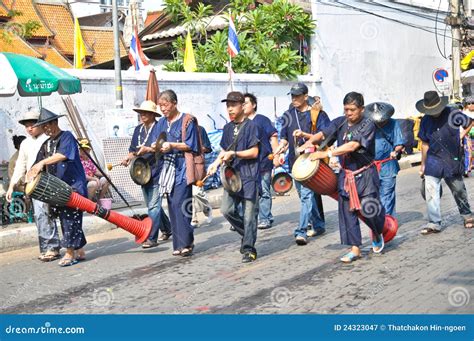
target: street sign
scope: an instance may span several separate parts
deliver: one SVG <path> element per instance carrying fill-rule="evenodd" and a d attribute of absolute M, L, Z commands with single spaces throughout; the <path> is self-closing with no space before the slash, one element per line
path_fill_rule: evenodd
<path fill-rule="evenodd" d="M 447 69 L 442 68 L 438 68 L 433 71 L 432 80 L 433 78 L 433 83 L 438 91 L 443 95 L 445 96 L 450 94 L 451 90 L 451 78 L 449 73 Z"/>

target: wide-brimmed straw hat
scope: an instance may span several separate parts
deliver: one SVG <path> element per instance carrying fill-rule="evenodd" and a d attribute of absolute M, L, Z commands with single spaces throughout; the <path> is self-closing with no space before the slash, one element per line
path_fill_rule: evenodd
<path fill-rule="evenodd" d="M 416 109 L 421 113 L 429 115 L 435 116 L 442 112 L 448 104 L 449 100 L 447 96 L 440 97 L 436 91 L 428 91 L 424 93 L 424 98 L 420 100 L 416 103 Z"/>
<path fill-rule="evenodd" d="M 156 116 L 161 116 L 161 115 L 157 110 L 157 106 L 154 102 L 150 100 L 145 100 L 147 101 L 142 102 L 139 108 L 132 109 L 135 111 L 141 114 L 142 113 L 151 113 L 155 115 Z"/>

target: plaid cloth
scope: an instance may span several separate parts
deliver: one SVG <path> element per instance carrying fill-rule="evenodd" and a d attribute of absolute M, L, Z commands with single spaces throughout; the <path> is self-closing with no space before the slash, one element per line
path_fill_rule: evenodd
<path fill-rule="evenodd" d="M 159 195 L 167 194 L 171 193 L 174 186 L 176 173 L 175 162 L 176 154 L 165 154 L 163 157 L 163 168 L 160 174 L 159 183 Z"/>

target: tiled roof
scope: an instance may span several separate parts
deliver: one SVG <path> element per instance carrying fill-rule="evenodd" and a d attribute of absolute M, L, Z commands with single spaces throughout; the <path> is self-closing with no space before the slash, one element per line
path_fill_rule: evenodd
<path fill-rule="evenodd" d="M 21 12 L 23 14 L 12 17 L 12 21 L 24 24 L 32 20 L 40 23 L 41 27 L 33 33 L 33 37 L 49 37 L 53 35 L 53 34 L 45 24 L 45 23 L 40 16 L 35 7 L 32 0 L 2 0 L 5 7 L 9 10 L 13 10 Z"/>
<path fill-rule="evenodd" d="M 163 12 L 164 11 L 151 11 L 147 13 L 147 16 L 144 25 L 146 27 L 157 19 Z"/>
<path fill-rule="evenodd" d="M 36 5 L 42 17 L 43 17 L 47 24 L 55 34 L 54 39 L 52 42 L 54 46 L 58 49 L 58 51 L 67 56 L 74 56 L 74 20 L 71 13 L 67 7 L 61 4 L 55 4 L 37 3 Z M 93 53 L 86 45 L 87 55 L 89 56 Z"/>
<path fill-rule="evenodd" d="M 8 10 L 4 7 L 2 3 L 0 3 L 0 17 L 8 17 Z"/>
<path fill-rule="evenodd" d="M 98 28 L 88 27 L 82 27 L 81 29 L 83 38 L 88 45 L 94 50 L 94 54 L 92 56 L 92 64 L 99 64 L 108 61 L 112 60 L 114 57 L 114 43 L 113 32 L 112 28 L 108 28 L 102 27 Z M 120 55 L 123 56 L 127 54 L 127 52 L 124 46 L 122 39 L 120 39 Z"/>
<path fill-rule="evenodd" d="M 18 36 L 11 34 L 9 36 L 10 42 L 0 38 L 0 52 L 10 52 L 14 53 L 23 54 L 29 56 L 41 58 L 41 54 L 40 54 L 27 42 Z M 5 32 L 0 29 L 0 36 Z"/>
<path fill-rule="evenodd" d="M 36 50 L 41 53 L 44 58 L 44 60 L 58 67 L 63 68 L 72 68 L 73 66 L 71 62 L 66 58 L 62 55 L 61 55 L 57 49 L 51 46 L 48 47 L 44 46 L 42 47 L 36 47 Z"/>

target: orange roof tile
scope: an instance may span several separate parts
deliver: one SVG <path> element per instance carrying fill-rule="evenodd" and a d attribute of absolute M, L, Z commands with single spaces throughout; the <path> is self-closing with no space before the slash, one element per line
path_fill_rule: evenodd
<path fill-rule="evenodd" d="M 94 51 L 92 58 L 92 64 L 99 64 L 108 61 L 112 60 L 114 57 L 114 43 L 113 32 L 112 28 L 106 28 L 102 27 L 98 28 L 92 27 L 82 27 L 81 29 L 84 40 L 91 46 Z M 127 55 L 127 52 L 123 43 L 122 39 L 120 39 L 120 55 L 123 56 Z"/>
<path fill-rule="evenodd" d="M 36 50 L 43 55 L 45 61 L 46 61 L 58 67 L 63 68 L 72 68 L 73 66 L 71 62 L 66 58 L 62 55 L 61 55 L 57 49 L 51 46 L 47 47 L 45 46 L 41 46 L 43 47 L 36 47 Z"/>
<path fill-rule="evenodd" d="M 148 12 L 147 15 L 144 25 L 144 27 L 146 27 L 157 19 L 163 12 L 164 11 L 150 11 L 152 12 Z"/>
<path fill-rule="evenodd" d="M 3 6 L 4 5 L 0 3 L 0 17 L 8 17 L 8 10 Z"/>
<path fill-rule="evenodd" d="M 33 0 L 3 0 L 4 6 L 9 10 L 13 10 L 21 12 L 21 15 L 17 15 L 12 18 L 12 21 L 24 24 L 30 21 L 34 21 L 38 22 L 41 26 L 33 33 L 33 37 L 49 37 L 53 35 L 40 16 L 33 3 Z"/>
<path fill-rule="evenodd" d="M 29 56 L 41 58 L 41 54 L 40 54 L 27 42 L 20 37 L 16 35 L 12 34 L 8 34 L 10 42 L 4 39 L 0 39 L 0 52 L 10 52 L 14 53 L 23 54 Z M 4 34 L 4 30 L 0 29 L 0 36 Z"/>
<path fill-rule="evenodd" d="M 61 4 L 52 4 L 38 3 L 35 5 L 47 24 L 55 34 L 54 38 L 51 42 L 58 50 L 58 51 L 67 56 L 74 56 L 74 20 L 72 14 L 67 7 Z M 86 45 L 87 55 L 91 55 L 92 51 Z"/>

